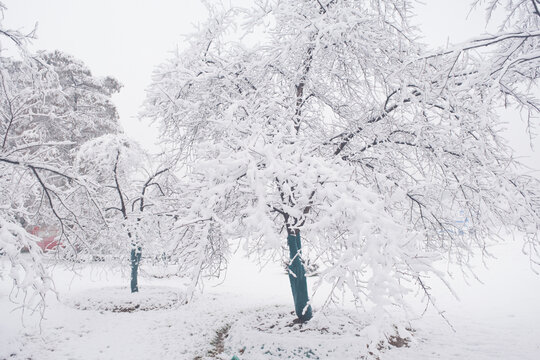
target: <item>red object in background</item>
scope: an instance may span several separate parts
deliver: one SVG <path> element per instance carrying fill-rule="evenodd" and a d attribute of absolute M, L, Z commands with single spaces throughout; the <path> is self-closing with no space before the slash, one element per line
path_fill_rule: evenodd
<path fill-rule="evenodd" d="M 48 226 L 34 226 L 29 232 L 34 235 L 42 239 L 37 242 L 38 246 L 42 249 L 43 253 L 51 250 L 55 250 L 58 246 L 62 246 L 59 240 L 56 240 L 58 232 L 56 228 Z"/>

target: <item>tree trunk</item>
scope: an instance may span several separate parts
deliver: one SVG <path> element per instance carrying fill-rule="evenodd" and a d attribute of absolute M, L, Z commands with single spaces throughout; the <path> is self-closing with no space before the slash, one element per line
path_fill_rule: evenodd
<path fill-rule="evenodd" d="M 289 265 L 289 278 L 295 306 L 295 311 L 299 321 L 302 322 L 306 322 L 312 318 L 312 310 L 310 305 L 308 305 L 309 300 L 307 288 L 307 284 L 304 265 L 301 258 L 301 246 L 300 231 L 296 229 L 295 233 L 289 233 L 287 240 L 290 253 L 290 257 L 291 261 Z"/>
<path fill-rule="evenodd" d="M 133 244 L 133 246 L 131 252 L 131 293 L 139 292 L 138 291 L 138 269 L 141 257 L 142 248 Z"/>

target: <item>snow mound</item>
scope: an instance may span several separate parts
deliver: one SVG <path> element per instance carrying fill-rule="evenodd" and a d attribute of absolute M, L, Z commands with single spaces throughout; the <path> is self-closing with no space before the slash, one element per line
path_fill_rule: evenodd
<path fill-rule="evenodd" d="M 237 321 L 231 325 L 224 341 L 225 353 L 233 355 L 241 355 L 241 358 L 254 360 L 293 359 L 305 358 L 314 359 L 358 359 L 375 358 L 382 351 L 397 347 L 408 346 L 410 339 L 393 336 L 387 339 L 381 339 L 381 344 L 387 344 L 384 349 L 379 345 L 375 350 L 373 343 L 365 333 L 370 320 L 360 313 L 331 309 L 317 311 L 315 317 L 306 324 L 295 323 L 296 316 L 286 306 L 276 306 L 271 308 L 258 309 L 251 312 L 241 312 Z"/>
<path fill-rule="evenodd" d="M 106 287 L 88 290 L 74 294 L 65 299 L 64 303 L 68 306 L 81 310 L 88 310 L 118 312 L 148 311 L 170 309 L 182 305 L 186 303 L 186 295 L 181 290 L 171 287 L 157 286 L 140 288 L 138 293 L 131 293 L 128 287 Z"/>

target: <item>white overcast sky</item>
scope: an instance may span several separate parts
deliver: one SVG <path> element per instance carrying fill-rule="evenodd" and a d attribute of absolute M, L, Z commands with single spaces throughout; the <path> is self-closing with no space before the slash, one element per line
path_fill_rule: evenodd
<path fill-rule="evenodd" d="M 37 40 L 33 41 L 32 49 L 60 50 L 73 55 L 85 62 L 96 76 L 113 75 L 124 85 L 120 94 L 116 95 L 114 100 L 119 110 L 122 124 L 126 133 L 148 148 L 152 148 L 157 136 L 157 129 L 137 120 L 137 114 L 145 96 L 144 90 L 149 83 L 154 66 L 165 60 L 175 48 L 184 48 L 182 35 L 192 32 L 197 24 L 203 22 L 207 16 L 206 9 L 201 0 L 11 0 L 0 0 L 7 8 L 3 23 L 11 28 L 30 30 L 38 22 Z M 470 0 L 425 0 L 426 5 L 417 5 L 417 23 L 424 34 L 426 43 L 443 46 L 448 42 L 459 42 L 486 32 L 485 16 L 480 9 L 468 16 Z M 512 145 L 523 155 L 531 155 L 527 145 L 528 141 L 523 131 L 513 131 L 509 134 Z M 536 165 L 539 161 L 530 159 L 527 163 Z"/>

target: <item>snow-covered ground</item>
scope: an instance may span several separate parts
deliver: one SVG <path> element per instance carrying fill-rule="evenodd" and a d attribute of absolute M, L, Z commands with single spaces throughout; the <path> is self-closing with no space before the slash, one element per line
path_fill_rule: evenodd
<path fill-rule="evenodd" d="M 61 300 L 49 299 L 45 318 L 38 324 L 35 316 L 22 316 L 8 298 L 11 288 L 7 279 L 0 280 L 0 359 L 161 359 L 229 359 L 235 354 L 242 360 L 273 359 L 356 359 L 364 343 L 358 336 L 363 315 L 334 310 L 319 312 L 308 327 L 290 326 L 294 316 L 288 280 L 279 265 L 268 266 L 262 272 L 241 256 L 236 256 L 231 263 L 226 280 L 220 284 L 207 282 L 203 293 L 186 304 L 181 282 L 178 278 L 168 279 L 141 278 L 140 294 L 129 295 L 127 279 L 105 270 L 98 264 L 79 269 L 78 275 L 57 265 L 53 274 Z M 452 283 L 462 301 L 457 301 L 442 287 L 433 289 L 455 332 L 432 309 L 411 324 L 415 331 L 409 348 L 395 348 L 384 353 L 381 359 L 464 359 L 471 360 L 492 359 L 540 360 L 540 277 L 530 271 L 527 260 L 515 245 L 505 245 L 494 250 L 499 259 L 491 261 L 491 268 L 477 270 L 484 284 L 473 281 L 469 287 L 458 275 Z M 314 298 L 315 312 L 323 300 Z M 5 259 L 0 258 L 0 266 L 6 266 Z"/>

